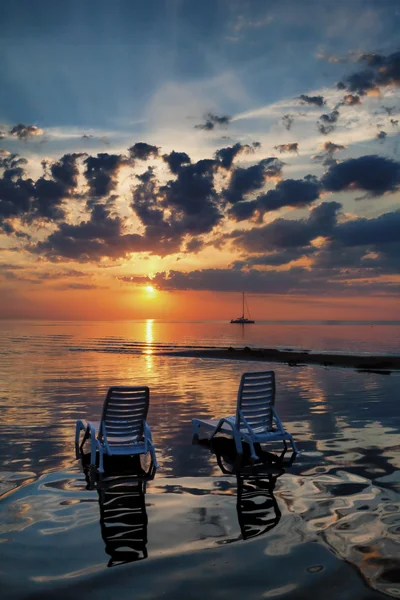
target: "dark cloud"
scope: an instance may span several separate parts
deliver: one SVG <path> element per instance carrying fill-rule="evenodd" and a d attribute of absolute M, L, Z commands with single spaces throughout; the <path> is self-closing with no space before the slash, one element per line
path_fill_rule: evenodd
<path fill-rule="evenodd" d="M 400 180 L 400 163 L 385 157 L 381 157 L 376 155 L 368 155 L 355 159 L 349 159 L 337 164 L 333 165 L 322 178 L 321 182 L 324 188 L 329 191 L 335 192 L 354 189 L 366 191 L 371 196 L 377 196 L 388 192 L 392 192 L 399 188 Z"/>
<path fill-rule="evenodd" d="M 378 132 L 377 136 L 376 136 L 378 140 L 384 141 L 386 139 L 387 135 L 387 133 L 386 132 L 382 130 L 383 131 Z"/>
<path fill-rule="evenodd" d="M 346 147 L 342 145 L 327 141 L 321 146 L 320 151 L 317 155 L 313 156 L 312 159 L 317 162 L 321 162 L 325 166 L 329 167 L 338 163 L 333 157 L 335 153 L 345 149 Z"/>
<path fill-rule="evenodd" d="M 150 145 L 144 142 L 138 142 L 128 149 L 130 155 L 132 159 L 144 160 L 148 160 L 150 158 L 156 158 L 159 154 L 159 147 L 152 145 Z"/>
<path fill-rule="evenodd" d="M 149 283 L 160 289 L 173 291 L 178 290 L 194 290 L 199 291 L 204 290 L 232 292 L 245 290 L 255 293 L 285 293 L 292 289 L 293 285 L 300 288 L 302 280 L 301 276 L 307 272 L 302 268 L 293 268 L 288 271 L 260 271 L 256 270 L 246 271 L 231 269 L 203 269 L 184 273 L 174 270 L 158 273 L 151 279 L 138 276 L 121 279 L 127 283 L 139 285 Z"/>
<path fill-rule="evenodd" d="M 300 180 L 286 179 L 278 183 L 275 189 L 267 191 L 265 194 L 259 195 L 254 201 L 242 202 L 238 203 L 231 207 L 229 213 L 235 220 L 240 221 L 252 218 L 256 215 L 260 221 L 264 214 L 271 211 L 278 210 L 284 206 L 288 206 L 297 208 L 307 206 L 319 198 L 321 190 L 320 184 L 313 179 L 307 180 L 308 179 Z"/>
<path fill-rule="evenodd" d="M 281 119 L 284 126 L 288 131 L 291 130 L 292 125 L 294 121 L 294 119 L 293 115 L 289 114 L 285 114 Z"/>
<path fill-rule="evenodd" d="M 21 140 L 25 141 L 32 137 L 38 136 L 42 136 L 45 132 L 43 130 L 33 125 L 25 125 L 20 123 L 10 128 L 9 134 L 16 137 Z"/>
<path fill-rule="evenodd" d="M 116 258 L 125 256 L 132 252 L 152 251 L 151 243 L 138 234 L 125 233 L 124 221 L 118 216 L 113 216 L 108 208 L 100 204 L 92 205 L 90 219 L 76 225 L 61 223 L 56 231 L 49 235 L 47 239 L 29 248 L 31 252 L 44 255 L 50 260 L 57 262 L 61 260 L 70 260 L 82 262 L 96 261 L 104 257 Z"/>
<path fill-rule="evenodd" d="M 399 121 L 394 119 L 390 119 L 390 124 L 391 122 L 392 126 L 397 127 L 399 123 Z"/>
<path fill-rule="evenodd" d="M 7 221 L 16 217 L 22 217 L 30 212 L 34 191 L 34 182 L 30 179 L 24 179 L 24 170 L 22 165 L 25 165 L 27 161 L 15 154 L 3 155 L 0 158 L 0 166 L 3 170 L 3 174 L 0 180 L 0 229 L 7 234 L 11 234 L 15 232 L 13 225 Z"/>
<path fill-rule="evenodd" d="M 317 122 L 317 126 L 318 130 L 321 134 L 326 135 L 332 132 L 336 128 L 336 124 L 340 115 L 339 110 L 334 110 L 328 114 L 322 114 Z"/>
<path fill-rule="evenodd" d="M 237 143 L 231 147 L 222 148 L 215 153 L 215 158 L 221 163 L 222 167 L 226 169 L 230 169 L 233 163 L 234 158 L 240 154 L 245 153 L 252 153 L 256 149 L 257 149 L 262 145 L 258 142 L 254 142 L 252 145 Z"/>
<path fill-rule="evenodd" d="M 144 238 L 148 244 L 152 246 L 154 252 L 163 255 L 178 251 L 182 240 L 183 234 L 182 230 L 178 230 L 178 227 L 174 227 L 175 223 L 170 211 L 167 213 L 166 207 L 163 203 L 163 196 L 160 191 L 159 184 L 153 169 L 150 166 L 145 173 L 135 176 L 140 183 L 132 190 L 132 202 L 131 207 L 145 228 L 144 234 Z"/>
<path fill-rule="evenodd" d="M 225 127 L 229 125 L 231 121 L 231 116 L 218 116 L 211 113 L 207 113 L 204 118 L 204 123 L 199 124 L 194 126 L 196 127 L 194 128 L 209 131 L 213 130 L 216 127 Z"/>
<path fill-rule="evenodd" d="M 238 167 L 233 170 L 228 187 L 224 190 L 223 195 L 227 202 L 233 204 L 242 201 L 245 195 L 258 190 L 262 188 L 267 180 L 273 178 L 280 176 L 283 165 L 283 163 L 274 157 L 261 160 L 258 164 L 245 168 Z"/>
<path fill-rule="evenodd" d="M 229 234 L 229 238 L 234 240 L 235 244 L 244 251 L 258 254 L 278 250 L 297 247 L 305 247 L 309 246 L 312 240 L 320 236 L 325 236 L 330 234 L 336 225 L 338 212 L 341 208 L 341 204 L 334 202 L 324 202 L 310 211 L 308 218 L 296 220 L 292 219 L 277 219 L 261 227 L 255 228 L 248 230 L 239 230 Z"/>
<path fill-rule="evenodd" d="M 79 169 L 77 163 L 78 159 L 86 155 L 80 153 L 74 153 L 70 154 L 66 154 L 59 159 L 61 160 L 51 163 L 50 172 L 54 180 L 62 184 L 71 189 L 77 186 L 78 182 Z"/>
<path fill-rule="evenodd" d="M 159 188 L 162 205 L 173 213 L 170 221 L 173 226 L 174 230 L 195 235 L 209 232 L 222 218 L 219 208 L 219 198 L 214 186 L 214 174 L 219 164 L 217 160 L 203 159 L 196 163 L 185 166 L 180 169 L 176 180 L 171 180 Z"/>
<path fill-rule="evenodd" d="M 37 219 L 43 219 L 51 221 L 57 221 L 65 219 L 64 200 L 68 198 L 76 186 L 79 172 L 76 162 L 80 155 L 76 154 L 64 155 L 59 161 L 45 164 L 52 179 L 41 177 L 34 181 L 28 178 L 24 178 L 25 174 L 24 167 L 26 160 L 14 154 L 0 156 L 0 166 L 3 170 L 3 175 L 0 181 L 0 226 L 5 233 L 14 233 L 19 237 L 27 235 L 20 232 L 15 232 L 14 227 L 8 220 L 18 217 L 25 221 L 30 223 Z"/>
<path fill-rule="evenodd" d="M 86 290 L 103 289 L 107 289 L 107 287 L 105 286 L 100 286 L 96 284 L 89 284 L 79 283 L 67 282 L 69 283 L 60 284 L 56 286 L 54 286 L 54 289 L 61 290 L 61 291 L 68 290 Z"/>
<path fill-rule="evenodd" d="M 378 246 L 400 242 L 400 210 L 383 214 L 378 217 L 369 219 L 363 218 L 352 219 L 337 226 L 334 232 L 334 238 L 347 246 L 373 245 Z"/>
<path fill-rule="evenodd" d="M 348 282 L 344 279 L 337 281 L 328 273 L 317 270 L 313 271 L 304 267 L 294 266 L 285 270 L 260 270 L 256 269 L 242 270 L 237 268 L 215 269 L 202 269 L 189 272 L 170 271 L 157 273 L 152 279 L 141 276 L 136 276 L 120 278 L 126 283 L 136 285 L 151 284 L 159 289 L 175 291 L 180 290 L 191 290 L 200 291 L 204 290 L 220 292 L 240 292 L 245 290 L 249 293 L 259 294 L 326 295 L 358 295 L 368 293 L 387 293 L 398 294 L 400 287 L 389 283 L 386 288 L 379 282 Z"/>
<path fill-rule="evenodd" d="M 186 165 L 191 163 L 191 160 L 187 153 L 183 152 L 177 152 L 173 151 L 169 154 L 163 154 L 162 159 L 168 164 L 170 171 L 174 174 L 178 174 L 182 166 Z"/>
<path fill-rule="evenodd" d="M 312 246 L 301 246 L 299 247 L 284 249 L 257 255 L 252 255 L 242 260 L 236 261 L 232 264 L 232 268 L 237 269 L 248 269 L 257 266 L 279 266 L 286 265 L 290 263 L 306 256 L 312 256 L 317 252 L 317 248 Z"/>
<path fill-rule="evenodd" d="M 201 160 L 196 163 L 180 166 L 176 180 L 169 180 L 164 186 L 159 183 L 152 169 L 138 176 L 139 184 L 134 188 L 132 196 L 132 208 L 145 228 L 144 237 L 158 253 L 165 254 L 179 251 L 186 236 L 195 236 L 210 232 L 223 218 L 219 205 L 219 196 L 214 187 L 214 174 L 219 165 L 218 160 Z"/>
<path fill-rule="evenodd" d="M 279 153 L 286 153 L 284 152 L 291 153 L 298 153 L 298 145 L 297 141 L 292 143 L 280 144 L 281 145 L 274 146 L 274 149 L 278 150 Z"/>
<path fill-rule="evenodd" d="M 86 168 L 84 174 L 87 180 L 90 193 L 97 197 L 102 197 L 106 196 L 116 188 L 117 184 L 117 177 L 121 167 L 131 164 L 126 156 L 104 153 L 98 153 L 97 157 L 89 156 L 84 161 Z"/>
<path fill-rule="evenodd" d="M 399 51 L 387 56 L 365 53 L 360 55 L 359 62 L 363 62 L 367 64 L 368 68 L 350 75 L 337 85 L 339 89 L 347 89 L 351 92 L 355 92 L 361 96 L 366 94 L 381 87 L 392 86 L 400 86 L 400 53 Z"/>
<path fill-rule="evenodd" d="M 302 94 L 296 99 L 300 100 L 301 104 L 311 105 L 319 107 L 325 106 L 326 102 L 323 96 L 310 96 Z"/>

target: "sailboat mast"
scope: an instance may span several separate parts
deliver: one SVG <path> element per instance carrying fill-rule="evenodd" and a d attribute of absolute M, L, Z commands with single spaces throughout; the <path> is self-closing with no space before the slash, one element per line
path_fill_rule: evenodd
<path fill-rule="evenodd" d="M 242 317 L 244 320 L 244 291 L 242 294 Z"/>

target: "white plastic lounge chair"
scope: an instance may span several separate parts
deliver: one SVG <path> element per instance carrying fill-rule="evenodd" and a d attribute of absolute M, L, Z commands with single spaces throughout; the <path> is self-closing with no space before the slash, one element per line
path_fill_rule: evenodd
<path fill-rule="evenodd" d="M 110 456 L 117 455 L 126 455 L 144 454 L 150 452 L 155 468 L 158 468 L 155 451 L 152 440 L 151 431 L 146 421 L 149 404 L 150 391 L 147 386 L 141 387 L 111 387 L 108 391 L 103 408 L 100 422 L 88 422 L 84 420 L 78 420 L 76 424 L 76 434 L 75 439 L 76 455 L 78 459 L 84 443 L 89 438 L 91 442 L 91 467 L 96 468 L 96 451 L 99 450 L 99 472 L 104 473 L 103 459 L 104 453 Z M 80 431 L 84 431 L 83 441 L 79 443 Z"/>
<path fill-rule="evenodd" d="M 238 454 L 243 454 L 242 441 L 247 442 L 250 446 L 252 460 L 260 460 L 255 451 L 254 443 L 261 444 L 274 441 L 284 441 L 284 453 L 287 448 L 286 440 L 290 441 L 294 452 L 298 454 L 298 450 L 291 434 L 286 431 L 279 417 L 274 405 L 275 399 L 275 375 L 273 371 L 251 372 L 242 374 L 238 392 L 236 415 L 214 420 L 206 420 L 196 419 L 192 420 L 194 436 L 199 436 L 201 428 L 211 430 L 211 435 L 207 436 L 210 441 L 218 432 L 233 435 Z"/>

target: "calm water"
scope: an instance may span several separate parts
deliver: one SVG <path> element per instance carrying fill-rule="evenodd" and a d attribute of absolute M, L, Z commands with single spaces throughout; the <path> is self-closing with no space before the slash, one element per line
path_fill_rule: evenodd
<path fill-rule="evenodd" d="M 0 494 L 0 580 L 3 598 L 70 598 L 77 596 L 108 598 L 263 598 L 369 598 L 400 597 L 400 451 L 399 374 L 387 376 L 318 367 L 291 368 L 285 365 L 160 357 L 151 355 L 155 345 L 240 345 L 293 347 L 322 350 L 399 353 L 399 325 L 296 325 L 258 324 L 244 331 L 223 323 L 166 324 L 150 321 L 138 323 L 0 323 Z M 217 417 L 234 411 L 238 383 L 242 371 L 275 369 L 277 382 L 277 409 L 303 452 L 292 466 L 274 467 L 258 477 L 224 475 L 209 448 L 191 444 L 191 417 Z M 98 418 L 106 389 L 112 384 L 148 384 L 152 390 L 149 417 L 161 469 L 145 489 L 129 482 L 101 492 L 88 489 L 80 464 L 74 457 L 74 424 L 77 417 Z M 122 565 L 114 559 L 105 523 L 112 503 L 118 508 L 114 533 L 135 530 L 138 561 Z"/>

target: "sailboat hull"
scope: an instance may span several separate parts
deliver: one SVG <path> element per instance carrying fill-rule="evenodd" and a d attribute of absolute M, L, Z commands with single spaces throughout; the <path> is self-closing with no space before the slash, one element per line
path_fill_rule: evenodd
<path fill-rule="evenodd" d="M 229 322 L 232 324 L 254 324 L 255 322 L 256 321 L 252 320 L 245 318 L 236 318 L 238 319 L 233 319 Z"/>

